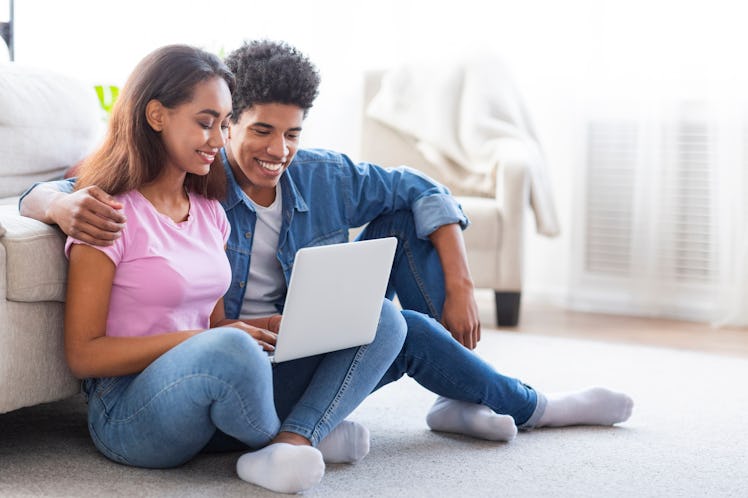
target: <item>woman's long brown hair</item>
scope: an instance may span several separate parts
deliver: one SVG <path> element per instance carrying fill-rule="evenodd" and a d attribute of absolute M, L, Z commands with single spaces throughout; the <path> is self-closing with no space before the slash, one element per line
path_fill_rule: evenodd
<path fill-rule="evenodd" d="M 231 92 L 236 88 L 233 74 L 217 56 L 197 48 L 184 45 L 170 45 L 158 49 L 146 56 L 135 68 L 120 92 L 109 119 L 108 129 L 102 145 L 82 163 L 76 185 L 77 190 L 94 184 L 113 196 L 135 189 L 158 178 L 166 160 L 166 153 L 160 134 L 152 129 L 146 119 L 146 106 L 153 98 L 169 109 L 191 100 L 196 84 L 218 76 L 225 80 Z M 221 162 L 217 160 L 211 167 L 209 173 L 203 176 L 188 173 L 185 180 L 185 186 L 188 190 L 210 198 L 220 198 L 224 195 L 226 181 Z"/>

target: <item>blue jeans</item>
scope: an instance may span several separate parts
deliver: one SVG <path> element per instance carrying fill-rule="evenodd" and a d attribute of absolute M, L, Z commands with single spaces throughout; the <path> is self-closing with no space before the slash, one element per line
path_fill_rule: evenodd
<path fill-rule="evenodd" d="M 408 326 L 406 340 L 400 353 L 378 384 L 377 389 L 407 374 L 425 388 L 440 396 L 467 402 L 486 405 L 497 413 L 512 416 L 518 428 L 529 429 L 535 425 L 544 411 L 546 402 L 544 397 L 517 379 L 503 375 L 474 352 L 457 342 L 441 324 L 425 314 L 409 310 L 402 310 Z"/>
<path fill-rule="evenodd" d="M 520 380 L 500 374 L 488 363 L 456 341 L 439 322 L 445 298 L 444 274 L 438 254 L 430 241 L 417 238 L 412 214 L 408 211 L 398 211 L 392 214 L 381 216 L 369 223 L 359 236 L 359 240 L 395 236 L 399 241 L 388 289 L 388 298 L 396 294 L 402 306 L 408 329 L 406 339 L 402 350 L 379 384 L 377 389 L 408 374 L 422 386 L 438 395 L 462 401 L 486 405 L 496 412 L 512 416 L 519 428 L 528 429 L 535 425 L 545 411 L 546 399 Z"/>
<path fill-rule="evenodd" d="M 279 431 L 290 431 L 304 436 L 315 445 L 366 398 L 401 349 L 405 334 L 405 321 L 392 302 L 386 300 L 375 339 L 371 344 L 271 366 L 266 354 L 248 334 L 233 328 L 220 328 L 201 333 L 170 350 L 137 375 L 87 380 L 83 385 L 89 399 L 89 430 L 96 446 L 105 456 L 120 463 L 143 467 L 164 468 L 183 464 L 202 450 L 215 451 L 259 448 L 268 444 Z"/>
<path fill-rule="evenodd" d="M 406 322 L 398 309 L 390 300 L 384 299 L 375 340 L 367 345 L 280 363 L 274 366 L 273 377 L 276 410 L 283 422 L 280 430 L 297 433 L 309 439 L 314 446 L 342 421 L 369 395 L 400 352 L 406 336 Z"/>
<path fill-rule="evenodd" d="M 84 382 L 84 390 L 88 396 L 88 418 L 89 430 L 96 448 L 107 457 L 120 463 L 142 467 L 163 468 L 176 466 L 186 462 L 199 452 L 213 436 L 217 428 L 253 447 L 263 447 L 274 437 L 280 428 L 280 422 L 274 409 L 270 363 L 267 356 L 253 338 L 244 332 L 230 328 L 218 328 L 196 335 L 166 352 L 139 374 L 117 377 L 89 379 Z"/>
<path fill-rule="evenodd" d="M 438 254 L 430 240 L 417 238 L 412 211 L 402 210 L 386 215 L 382 215 L 371 221 L 359 235 L 359 240 L 393 237 L 397 238 L 398 243 L 386 295 L 391 300 L 396 294 L 403 309 L 415 310 L 440 320 L 445 297 L 444 275 Z"/>

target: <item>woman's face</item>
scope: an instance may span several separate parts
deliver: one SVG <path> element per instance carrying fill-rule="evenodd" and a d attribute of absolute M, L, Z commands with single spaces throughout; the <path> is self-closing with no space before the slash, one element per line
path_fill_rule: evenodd
<path fill-rule="evenodd" d="M 200 175 L 207 174 L 216 156 L 228 137 L 229 118 L 231 114 L 231 95 L 227 83 L 220 77 L 216 77 L 199 83 L 194 88 L 192 99 L 171 109 L 161 106 L 162 117 L 160 133 L 167 153 L 167 168 L 175 168 L 180 171 Z"/>

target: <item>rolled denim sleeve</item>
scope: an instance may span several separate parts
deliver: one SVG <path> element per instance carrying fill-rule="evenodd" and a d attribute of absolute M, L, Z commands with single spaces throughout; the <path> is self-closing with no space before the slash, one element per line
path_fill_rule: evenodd
<path fill-rule="evenodd" d="M 359 163 L 355 165 L 344 155 L 342 163 L 349 166 L 340 170 L 348 179 L 342 183 L 349 184 L 344 196 L 350 226 L 360 226 L 383 214 L 405 209 L 410 210 L 413 214 L 418 238 L 425 239 L 435 230 L 447 224 L 459 223 L 463 229 L 470 224 L 459 204 L 446 187 L 419 171 L 407 166 L 400 166 L 392 168 L 386 168 L 368 163 Z"/>
<path fill-rule="evenodd" d="M 29 188 L 20 196 L 18 206 L 20 211 L 21 205 L 26 196 L 39 185 L 44 184 L 50 185 L 54 187 L 61 192 L 66 193 L 72 193 L 74 189 L 76 178 L 68 178 L 70 179 L 45 182 L 36 182 Z"/>
<path fill-rule="evenodd" d="M 426 238 L 433 232 L 440 227 L 448 224 L 459 223 L 463 230 L 469 225 L 469 220 L 463 212 L 459 204 L 454 197 L 449 194 L 433 194 L 418 199 L 413 204 L 412 209 L 417 236 L 422 239 Z"/>

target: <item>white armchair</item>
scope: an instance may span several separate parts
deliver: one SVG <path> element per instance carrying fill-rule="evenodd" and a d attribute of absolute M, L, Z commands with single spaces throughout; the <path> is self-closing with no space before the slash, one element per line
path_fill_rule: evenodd
<path fill-rule="evenodd" d="M 447 186 L 456 197 L 473 224 L 464 232 L 469 266 L 477 288 L 494 289 L 498 326 L 514 326 L 518 323 L 523 280 L 523 267 L 525 214 L 532 203 L 539 232 L 550 237 L 558 233 L 555 210 L 543 177 L 543 157 L 517 91 L 507 92 L 506 72 L 501 68 L 504 89 L 499 98 L 485 100 L 485 109 L 471 99 L 484 99 L 485 81 L 479 81 L 469 64 L 451 68 L 444 66 L 440 73 L 421 67 L 403 67 L 388 72 L 372 71 L 365 75 L 363 116 L 360 159 L 387 167 L 404 164 L 422 171 Z M 481 150 L 474 154 L 469 151 L 470 146 Z M 511 110 L 500 104 L 508 104 Z"/>

